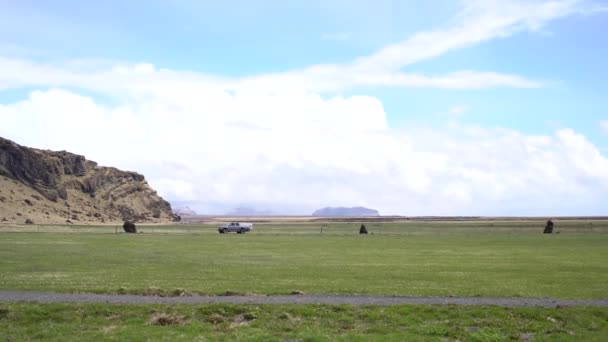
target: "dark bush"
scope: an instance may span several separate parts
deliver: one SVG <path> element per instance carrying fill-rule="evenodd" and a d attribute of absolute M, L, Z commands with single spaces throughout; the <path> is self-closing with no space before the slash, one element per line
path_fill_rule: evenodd
<path fill-rule="evenodd" d="M 545 234 L 552 234 L 553 232 L 554 226 L 554 222 L 553 224 L 552 220 L 548 220 L 546 224 L 545 228 L 543 232 Z"/>
<path fill-rule="evenodd" d="M 368 234 L 368 232 L 364 224 L 362 224 L 360 228 L 360 229 L 359 233 L 362 234 Z"/>
<path fill-rule="evenodd" d="M 137 233 L 136 225 L 133 222 L 129 221 L 125 221 L 123 225 L 123 228 L 126 233 Z"/>

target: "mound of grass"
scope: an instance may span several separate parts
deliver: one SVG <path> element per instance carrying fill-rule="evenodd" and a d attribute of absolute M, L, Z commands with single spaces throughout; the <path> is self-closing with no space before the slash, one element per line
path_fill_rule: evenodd
<path fill-rule="evenodd" d="M 151 317 L 149 321 L 150 324 L 160 326 L 167 326 L 182 325 L 186 322 L 183 316 L 178 315 L 164 312 L 154 313 Z"/>

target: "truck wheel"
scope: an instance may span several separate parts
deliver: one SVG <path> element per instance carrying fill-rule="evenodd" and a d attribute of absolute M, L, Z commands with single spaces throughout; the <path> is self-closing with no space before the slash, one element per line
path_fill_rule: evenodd
<path fill-rule="evenodd" d="M 229 231 L 225 228 L 224 228 L 220 231 L 221 234 L 225 234 Z"/>

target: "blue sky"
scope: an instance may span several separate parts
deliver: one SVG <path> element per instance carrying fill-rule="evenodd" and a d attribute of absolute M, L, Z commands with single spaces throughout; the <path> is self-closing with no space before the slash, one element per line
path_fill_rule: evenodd
<path fill-rule="evenodd" d="M 162 118 L 177 118 L 210 126 L 225 120 L 212 134 L 228 134 L 235 121 L 245 128 L 260 125 L 273 131 L 291 129 L 290 122 L 300 122 L 313 132 L 338 130 L 337 135 L 361 134 L 361 126 L 385 130 L 387 136 L 399 135 L 415 154 L 433 150 L 440 156 L 449 153 L 438 146 L 426 147 L 421 143 L 434 134 L 452 137 L 454 126 L 464 131 L 485 130 L 483 136 L 515 134 L 524 138 L 547 137 L 559 144 L 560 132 L 570 131 L 584 139 L 601 157 L 599 171 L 603 169 L 608 146 L 608 92 L 608 47 L 603 36 L 608 30 L 608 2 L 566 0 L 544 1 L 455 1 L 441 0 L 429 2 L 379 0 L 277 1 L 273 0 L 81 2 L 77 1 L 0 1 L 0 67 L 8 70 L 0 78 L 0 104 L 5 118 L 53 116 L 52 111 L 35 113 L 31 110 L 51 92 L 63 91 L 66 99 L 85 100 L 78 110 L 96 105 L 80 115 L 95 115 L 109 125 L 121 111 L 153 127 L 161 127 Z M 240 201 L 227 191 L 243 185 L 243 178 L 212 189 L 202 185 L 212 177 L 190 162 L 183 163 L 198 177 L 178 180 L 150 165 L 154 162 L 180 163 L 184 160 L 156 160 L 113 157 L 98 148 L 62 141 L 49 134 L 32 134 L 19 130 L 22 123 L 14 119 L 10 133 L 6 127 L 1 133 L 20 142 L 63 149 L 73 147 L 90 158 L 149 172 L 151 181 L 174 202 L 188 202 L 204 211 L 220 211 L 244 204 L 264 210 L 280 207 L 280 196 L 271 195 L 276 188 L 270 173 L 260 170 L 259 189 L 267 195 Z M 439 177 L 430 171 L 436 157 L 419 171 L 422 178 L 459 189 L 463 206 L 441 208 L 438 212 L 502 213 L 498 206 L 510 195 L 502 189 L 493 209 L 473 204 L 485 197 L 474 192 L 476 181 L 455 177 L 445 168 Z M 337 183 L 321 169 L 316 147 L 306 146 L 297 161 L 278 152 L 255 152 L 256 157 L 271 160 L 273 170 L 289 164 L 299 182 Z M 374 199 L 353 180 L 334 190 L 342 195 L 366 199 L 352 205 L 368 204 L 392 213 L 409 213 L 390 203 L 388 198 Z M 594 184 L 597 190 L 584 192 L 580 207 L 572 212 L 600 212 L 601 206 L 588 204 L 607 197 L 602 177 L 594 175 L 580 184 Z M 318 103 L 314 96 L 321 98 L 318 111 L 330 114 L 312 118 L 295 117 L 284 122 L 272 111 L 290 112 L 289 100 L 297 109 Z M 220 103 L 208 108 L 202 89 L 232 95 L 229 108 Z M 431 201 L 430 190 L 402 184 L 405 196 Z M 304 212 L 317 206 L 311 199 L 300 203 L 290 203 L 281 211 Z M 355 115 L 353 132 L 343 132 L 335 126 Z M 319 205 L 350 204 L 339 196 L 328 195 Z M 355 162 L 349 166 L 334 165 L 337 176 L 354 173 Z M 235 163 L 215 159 L 224 173 L 239 167 Z M 218 158 L 216 152 L 192 151 L 207 158 Z M 239 93 L 261 95 L 241 103 Z M 197 140 L 195 135 L 178 138 L 189 144 Z M 223 200 L 203 200 L 206 191 Z M 408 164 L 388 159 L 373 160 L 383 165 L 389 162 Z M 177 181 L 185 190 L 181 192 L 170 189 Z M 557 178 L 566 182 L 575 176 L 564 174 Z M 345 116 L 333 118 L 333 111 L 343 111 Z M 301 180 L 301 174 L 315 175 L 313 179 Z M 292 149 L 304 146 L 294 139 Z M 398 145 L 377 145 L 388 150 Z M 389 169 L 375 170 L 384 176 Z M 335 98 L 346 99 L 337 105 Z M 363 102 L 351 105 L 359 97 Z M 379 187 L 392 189 L 388 183 Z"/>

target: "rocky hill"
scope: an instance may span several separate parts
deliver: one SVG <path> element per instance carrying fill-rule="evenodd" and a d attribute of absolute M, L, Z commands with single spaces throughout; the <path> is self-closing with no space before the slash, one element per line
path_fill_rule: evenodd
<path fill-rule="evenodd" d="M 63 151 L 58 152 L 35 149 L 21 146 L 9 140 L 0 138 L 0 222 L 24 223 L 28 220 L 37 223 L 108 223 L 129 220 L 140 222 L 166 222 L 179 220 L 179 216 L 173 214 L 170 204 L 159 196 L 148 184 L 143 175 L 133 172 L 122 171 L 115 168 L 98 166 L 95 162 L 87 160 L 82 156 Z"/>
<path fill-rule="evenodd" d="M 350 208 L 342 207 L 327 207 L 315 211 L 311 216 L 325 216 L 338 217 L 361 216 L 379 216 L 379 212 L 377 210 L 360 207 L 354 207 Z"/>

